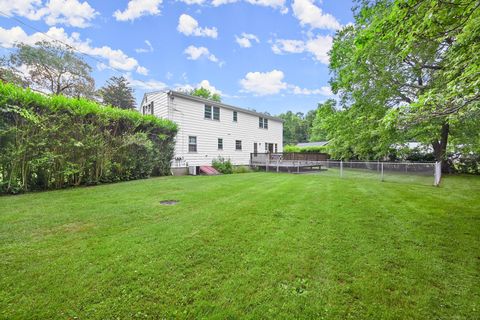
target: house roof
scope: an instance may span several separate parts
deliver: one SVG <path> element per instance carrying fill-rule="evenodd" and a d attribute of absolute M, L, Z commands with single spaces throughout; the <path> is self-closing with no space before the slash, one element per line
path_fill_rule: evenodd
<path fill-rule="evenodd" d="M 328 141 L 320 141 L 316 142 L 311 142 L 303 143 L 299 143 L 295 146 L 300 147 L 319 147 L 324 146 L 328 144 Z"/>
<path fill-rule="evenodd" d="M 281 122 L 283 123 L 283 119 L 277 117 L 262 113 L 243 108 L 238 107 L 211 100 L 206 99 L 201 97 L 194 96 L 184 93 L 177 91 L 170 90 L 168 91 L 157 91 L 153 92 L 145 93 L 144 98 L 145 100 L 145 96 L 161 92 L 166 92 L 169 96 L 174 97 L 179 97 L 190 100 L 214 106 L 216 106 L 236 111 L 253 115 Z M 143 104 L 143 99 L 142 103 Z"/>

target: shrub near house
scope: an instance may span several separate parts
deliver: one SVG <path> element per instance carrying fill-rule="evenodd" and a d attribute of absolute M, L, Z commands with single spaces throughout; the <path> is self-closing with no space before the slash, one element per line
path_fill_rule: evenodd
<path fill-rule="evenodd" d="M 15 193 L 33 190 L 55 189 L 69 186 L 121 181 L 144 178 L 154 175 L 166 175 L 170 173 L 170 162 L 173 154 L 174 140 L 177 130 L 176 124 L 170 121 L 152 116 L 143 116 L 136 112 L 101 106 L 91 101 L 80 99 L 72 99 L 61 96 L 46 96 L 8 84 L 0 83 L 0 193 Z"/>

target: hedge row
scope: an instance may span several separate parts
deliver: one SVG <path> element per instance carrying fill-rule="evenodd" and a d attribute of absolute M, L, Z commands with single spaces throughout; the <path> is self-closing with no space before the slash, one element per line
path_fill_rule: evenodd
<path fill-rule="evenodd" d="M 67 98 L 63 96 L 47 96 L 0 82 L 0 193 L 16 193 L 34 190 L 56 189 L 70 186 L 87 185 L 136 179 L 169 174 L 177 126 L 171 121 L 150 116 L 144 116 L 135 111 L 102 106 L 89 100 Z"/>
<path fill-rule="evenodd" d="M 306 153 L 328 153 L 328 149 L 327 146 L 317 146 L 305 147 L 301 147 L 290 145 L 288 145 L 284 147 L 284 152 Z"/>

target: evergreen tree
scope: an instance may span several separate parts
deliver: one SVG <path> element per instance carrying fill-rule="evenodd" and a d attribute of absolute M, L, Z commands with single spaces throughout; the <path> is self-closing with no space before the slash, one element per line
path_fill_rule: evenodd
<path fill-rule="evenodd" d="M 100 89 L 100 93 L 102 97 L 103 103 L 117 107 L 121 109 L 134 109 L 136 105 L 134 95 L 134 90 L 130 86 L 129 82 L 124 76 L 118 77 L 113 76 L 109 79 L 104 87 Z"/>

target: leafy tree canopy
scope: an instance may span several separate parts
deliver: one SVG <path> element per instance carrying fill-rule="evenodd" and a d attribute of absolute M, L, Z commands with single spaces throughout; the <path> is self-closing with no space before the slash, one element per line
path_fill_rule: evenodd
<path fill-rule="evenodd" d="M 356 10 L 354 25 L 342 29 L 335 37 L 331 55 L 330 67 L 332 74 L 331 84 L 333 91 L 341 96 L 342 117 L 348 117 L 348 127 L 335 137 L 349 140 L 348 148 L 359 148 L 363 138 L 371 144 L 370 150 L 363 150 L 363 154 L 385 155 L 392 144 L 412 138 L 432 145 L 436 159 L 440 161 L 445 159 L 449 135 L 461 136 L 466 119 L 479 121 L 477 109 L 480 98 L 479 54 L 480 46 L 480 3 L 474 0 L 430 1 L 360 1 Z M 344 119 L 340 125 L 345 125 Z"/>
<path fill-rule="evenodd" d="M 17 51 L 8 57 L 8 72 L 2 72 L 3 75 L 7 74 L 14 83 L 23 83 L 34 89 L 55 94 L 61 94 L 72 97 L 76 97 L 95 98 L 95 83 L 90 74 L 92 69 L 85 61 L 71 50 L 61 45 L 51 42 L 43 41 L 37 43 L 33 46 L 22 44 L 17 45 Z M 20 68 L 28 71 L 21 73 Z"/>
<path fill-rule="evenodd" d="M 201 87 L 193 90 L 189 93 L 190 95 L 200 97 L 218 102 L 221 102 L 221 97 L 219 94 L 215 93 L 213 93 L 209 90 L 205 88 Z"/>

